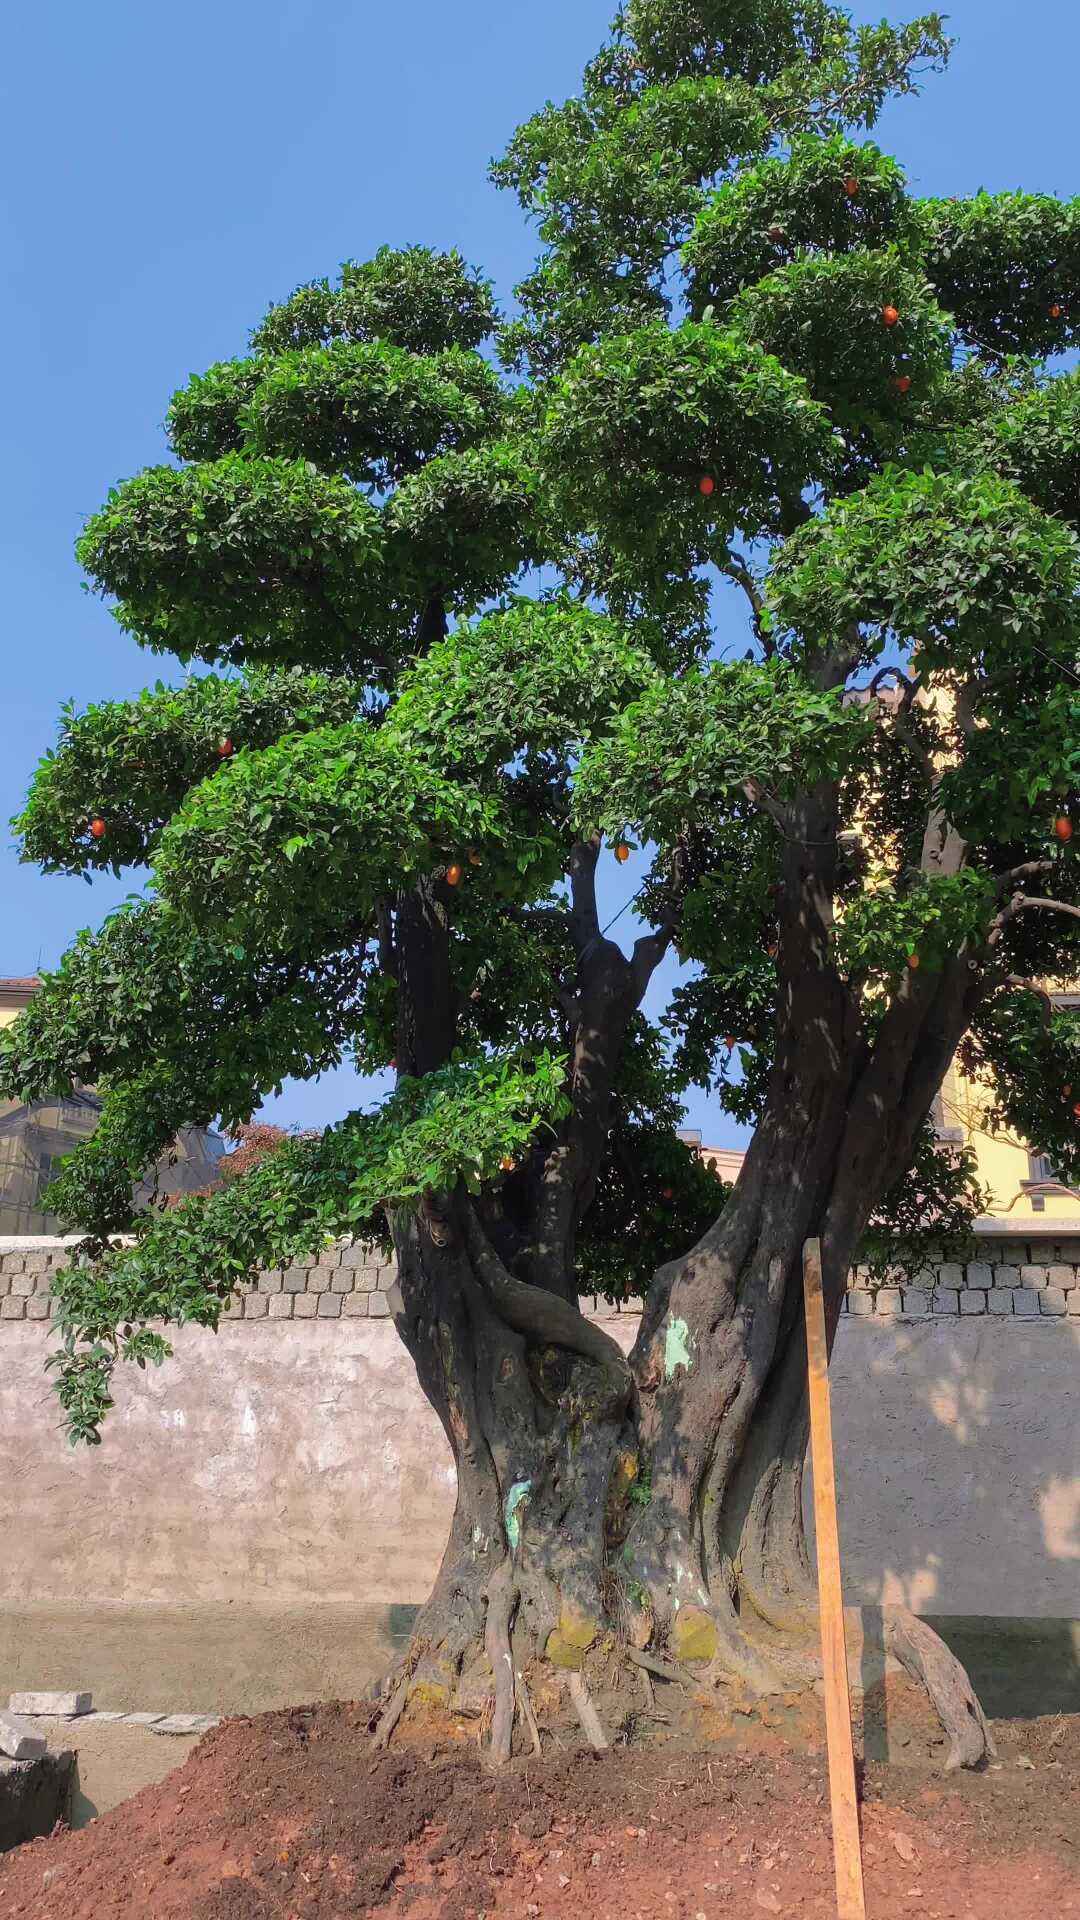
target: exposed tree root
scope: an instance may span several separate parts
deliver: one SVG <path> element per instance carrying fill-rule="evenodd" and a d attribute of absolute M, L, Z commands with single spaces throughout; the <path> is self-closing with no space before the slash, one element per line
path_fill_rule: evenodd
<path fill-rule="evenodd" d="M 894 1656 L 911 1676 L 924 1686 L 950 1743 L 945 1771 L 976 1767 L 997 1753 L 982 1707 L 975 1694 L 965 1669 L 935 1632 L 905 1608 L 887 1606 L 881 1610 L 884 1650 Z"/>
<path fill-rule="evenodd" d="M 539 1755 L 542 1751 L 542 1746 L 539 1729 L 532 1707 L 525 1676 L 519 1671 L 515 1675 L 516 1687 L 516 1695 L 518 1710 L 530 1733 L 534 1754 Z"/>
<path fill-rule="evenodd" d="M 587 1687 L 584 1676 L 581 1672 L 572 1672 L 569 1677 L 569 1693 L 583 1731 L 591 1747 L 596 1751 L 606 1751 L 609 1744 Z"/>
<path fill-rule="evenodd" d="M 393 1733 L 404 1711 L 412 1685 L 413 1668 L 411 1663 L 402 1675 L 389 1697 L 371 1741 L 372 1751 L 384 1751 L 388 1746 Z"/>
<path fill-rule="evenodd" d="M 494 1679 L 494 1707 L 488 1752 L 488 1758 L 492 1766 L 503 1766 L 510 1760 L 515 1707 L 515 1673 L 510 1640 L 510 1627 L 518 1595 L 511 1564 L 507 1559 L 494 1572 L 488 1584 L 488 1601 L 485 1631 L 485 1649 Z"/>

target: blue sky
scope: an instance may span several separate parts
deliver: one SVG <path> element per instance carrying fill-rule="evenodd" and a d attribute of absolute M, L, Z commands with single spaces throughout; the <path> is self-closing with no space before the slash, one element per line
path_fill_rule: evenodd
<path fill-rule="evenodd" d="M 176 666 L 141 653 L 82 587 L 71 549 L 82 521 L 116 480 L 163 456 L 162 420 L 169 395 L 191 372 L 244 349 L 247 333 L 272 299 L 384 243 L 454 245 L 492 276 L 504 297 L 532 262 L 535 241 L 513 202 L 485 184 L 486 162 L 544 98 L 564 98 L 602 37 L 615 0 L 551 0 L 540 9 L 509 0 L 413 0 L 408 7 L 372 0 L 187 0 L 185 6 L 106 0 L 95 8 L 55 0 L 16 10 L 5 28 L 5 72 L 0 78 L 1 244 L 9 291 L 0 313 L 3 455 L 0 465 L 0 554 L 4 623 L 0 760 L 0 820 L 17 810 L 36 759 L 53 738 L 59 702 L 125 696 Z M 876 136 L 906 163 L 915 191 L 953 193 L 1020 186 L 1076 194 L 1075 77 L 1080 68 L 1080 11 L 1073 0 L 957 0 L 948 17 L 959 42 L 949 74 L 932 80 L 922 98 L 890 109 Z M 0 975 L 53 965 L 79 925 L 95 923 L 135 884 L 46 878 L 19 863 L 7 828 L 0 829 Z M 273 1117 L 321 1125 L 370 1092 L 346 1071 L 286 1092 Z M 710 1102 L 691 1096 L 689 1120 L 721 1144 L 738 1136 Z M 633 868 L 603 867 L 608 915 L 634 890 Z M 858 0 L 856 17 L 876 19 L 885 8 Z"/>

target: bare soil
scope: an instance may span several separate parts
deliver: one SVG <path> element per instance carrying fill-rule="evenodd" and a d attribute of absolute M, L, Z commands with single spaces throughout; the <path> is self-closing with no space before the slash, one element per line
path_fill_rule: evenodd
<path fill-rule="evenodd" d="M 809 1693 L 748 1713 L 660 1684 L 657 1705 L 671 1720 L 647 1725 L 629 1702 L 613 1748 L 597 1755 L 572 1744 L 564 1725 L 545 1740 L 542 1758 L 519 1758 L 495 1777 L 480 1764 L 479 1727 L 410 1708 L 386 1754 L 370 1752 L 367 1707 L 324 1705 L 232 1720 L 208 1734 L 173 1773 L 82 1830 L 31 1843 L 0 1860 L 0 1920 L 328 1920 L 371 1914 L 385 1920 L 721 1920 L 834 1914 L 831 1844 L 820 1701 Z M 907 1681 L 893 1679 L 866 1702 L 857 1730 L 860 1749 L 873 1754 L 885 1739 L 902 1764 L 859 1761 L 869 1920 L 997 1920 L 1080 1914 L 1080 1716 L 994 1723 L 998 1761 L 979 1774 L 942 1778 L 937 1730 Z"/>

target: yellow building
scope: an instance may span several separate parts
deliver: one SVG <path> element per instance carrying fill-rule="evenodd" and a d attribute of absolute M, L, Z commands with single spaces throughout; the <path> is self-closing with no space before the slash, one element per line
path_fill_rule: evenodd
<path fill-rule="evenodd" d="M 969 1147 L 975 1154 L 980 1182 L 990 1195 L 987 1218 L 1017 1227 L 1029 1221 L 1040 1233 L 1057 1226 L 1080 1232 L 1080 1193 L 1058 1179 L 1051 1160 L 1036 1143 L 1028 1143 L 1008 1131 L 992 1132 L 988 1118 L 992 1102 L 989 1087 L 968 1080 L 954 1061 L 946 1077 L 934 1112 L 939 1135 Z M 1052 993 L 1054 1005 L 1080 1006 L 1080 994 Z"/>

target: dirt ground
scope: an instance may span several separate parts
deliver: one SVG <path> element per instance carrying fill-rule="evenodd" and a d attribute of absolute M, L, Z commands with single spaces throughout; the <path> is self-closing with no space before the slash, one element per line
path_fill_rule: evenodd
<path fill-rule="evenodd" d="M 518 1758 L 496 1778 L 480 1766 L 477 1724 L 406 1715 L 387 1754 L 370 1752 L 366 1708 L 327 1704 L 229 1721 L 207 1735 L 173 1773 L 83 1829 L 34 1843 L 0 1859 L 0 1920 L 336 1920 L 369 1914 L 392 1920 L 749 1920 L 760 1915 L 817 1916 L 835 1913 L 820 1701 L 813 1695 L 792 1696 L 762 1714 L 733 1712 L 700 1696 L 684 1696 L 680 1713 L 648 1726 L 629 1693 L 615 1746 L 599 1755 L 547 1738 L 541 1758 Z M 860 1762 L 869 1920 L 1033 1920 L 1080 1913 L 1080 1716 L 995 1723 L 998 1760 L 982 1774 L 942 1778 L 937 1732 L 920 1697 L 900 1678 L 869 1700 L 858 1746 L 872 1755 L 886 1741 L 901 1763 Z"/>

